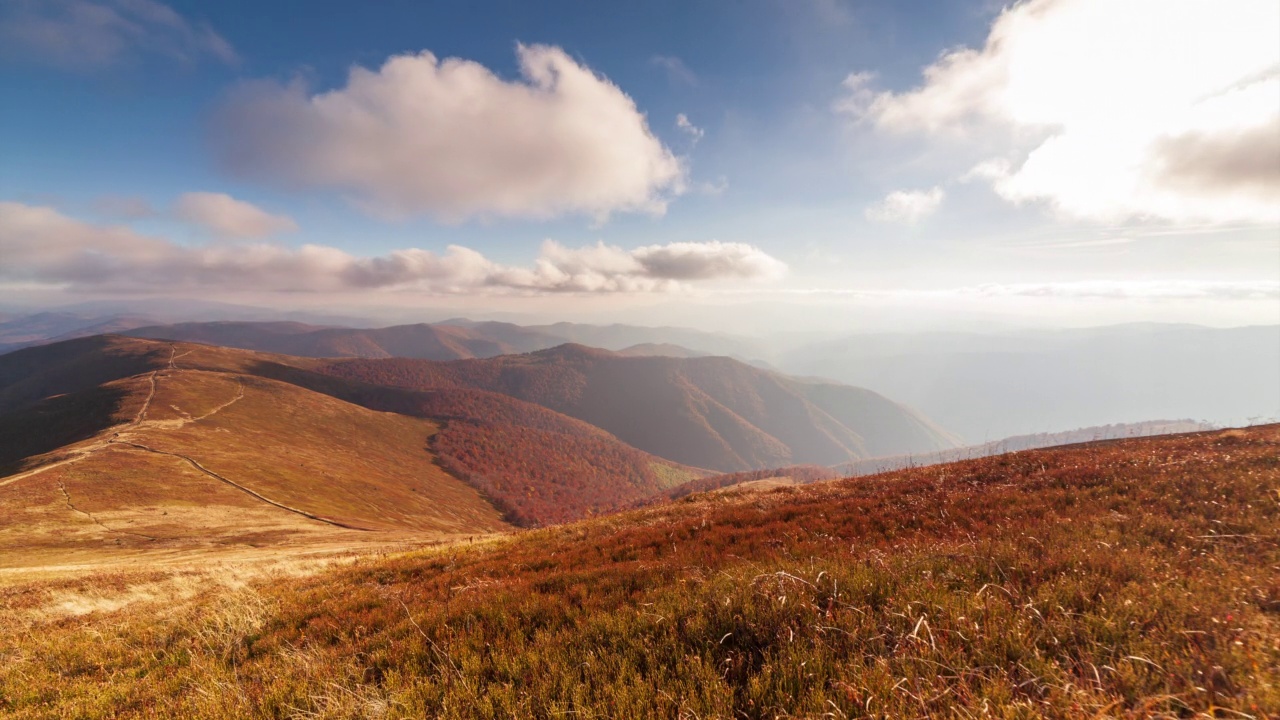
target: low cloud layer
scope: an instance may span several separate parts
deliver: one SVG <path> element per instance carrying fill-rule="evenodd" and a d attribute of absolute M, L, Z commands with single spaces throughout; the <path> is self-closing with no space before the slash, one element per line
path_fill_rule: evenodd
<path fill-rule="evenodd" d="M 1032 297 L 1086 299 L 1146 300 L 1280 300 L 1280 283 L 1268 282 L 1168 281 L 1077 281 L 1072 282 L 996 284 L 986 284 L 962 289 L 961 294 L 986 297 Z"/>
<path fill-rule="evenodd" d="M 851 299 L 886 301 L 935 301 L 944 302 L 968 299 L 1036 299 L 1143 301 L 1280 301 L 1280 283 L 1271 281 L 1159 280 L 1083 280 L 1033 283 L 991 283 L 930 290 L 908 289 L 874 290 L 843 288 L 788 288 L 749 292 L 754 295 L 826 297 L 843 301 Z"/>
<path fill-rule="evenodd" d="M 993 148 L 999 155 L 985 159 L 977 176 L 986 177 L 1001 196 L 1013 202 L 1043 201 L 1065 216 L 1104 221 L 1151 218 L 1177 222 L 1280 222 L 1280 42 L 1280 5 L 1271 0 L 1030 0 L 1010 6 L 995 20 L 984 47 L 953 50 L 925 69 L 921 85 L 903 92 L 877 91 L 870 73 L 850 74 L 838 109 L 883 132 L 926 136 L 946 151 L 962 156 L 966 147 Z"/>
<path fill-rule="evenodd" d="M 451 245 L 442 254 L 420 249 L 397 250 L 380 257 L 356 257 L 335 248 L 312 245 L 290 248 L 265 244 L 227 243 L 190 247 L 137 233 L 126 227 L 101 227 L 70 218 L 51 208 L 0 201 L 0 281 L 58 285 L 74 290 L 167 292 L 182 289 L 200 289 L 306 292 L 335 292 L 377 289 L 411 289 L 434 294 L 585 293 L 645 293 L 678 291 L 690 283 L 724 280 L 757 280 L 777 278 L 786 272 L 786 265 L 757 248 L 746 244 L 717 242 L 652 245 L 629 250 L 603 244 L 570 249 L 553 241 L 545 242 L 532 268 L 502 265 L 473 250 Z"/>
<path fill-rule="evenodd" d="M 174 204 L 173 215 L 180 220 L 202 226 L 218 237 L 224 239 L 258 239 L 298 230 L 296 222 L 288 216 L 271 214 L 250 203 L 236 199 L 226 194 L 206 192 L 190 192 L 180 196 Z"/>
<path fill-rule="evenodd" d="M 152 0 L 8 0 L 0 4 L 0 54 L 14 59 L 36 61 L 69 69 L 89 71 L 124 62 L 142 55 L 156 55 L 189 64 L 209 58 L 228 64 L 238 63 L 237 54 L 231 45 L 207 25 L 190 21 L 166 5 Z"/>
<path fill-rule="evenodd" d="M 877 222 L 913 225 L 936 212 L 945 197 L 945 191 L 940 187 L 934 187 L 928 190 L 908 191 L 903 190 L 890 193 L 882 200 L 866 209 L 865 214 L 868 219 Z"/>
<path fill-rule="evenodd" d="M 238 174 L 290 186 L 338 189 L 375 214 L 396 217 L 426 214 L 450 222 L 480 215 L 545 218 L 566 214 L 583 214 L 602 219 L 617 211 L 664 212 L 667 199 L 683 191 L 686 174 L 681 162 L 651 133 L 644 115 L 621 89 L 553 46 L 518 46 L 521 80 L 507 81 L 476 62 L 454 58 L 441 60 L 429 52 L 392 57 L 377 71 L 355 67 L 341 89 L 314 94 L 300 83 L 253 82 L 232 93 L 215 120 L 214 146 L 225 166 Z"/>

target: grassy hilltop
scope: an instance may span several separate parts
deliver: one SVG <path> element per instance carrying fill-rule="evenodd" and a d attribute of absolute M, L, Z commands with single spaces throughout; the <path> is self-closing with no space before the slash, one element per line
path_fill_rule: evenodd
<path fill-rule="evenodd" d="M 72 590 L 87 592 L 94 578 L 7 585 L 0 655 L 0 713 L 10 717 L 523 717 L 549 718 L 982 717 L 1275 717 L 1280 709 L 1280 426 L 1111 442 L 1029 452 L 799 487 L 695 494 L 674 503 L 468 545 L 366 559 L 318 573 L 198 594 L 189 602 L 160 608 L 140 602 L 112 611 L 60 617 L 44 605 Z"/>

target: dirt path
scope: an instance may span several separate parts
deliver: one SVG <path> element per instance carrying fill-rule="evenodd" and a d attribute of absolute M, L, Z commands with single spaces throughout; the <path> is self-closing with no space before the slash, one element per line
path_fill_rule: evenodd
<path fill-rule="evenodd" d="M 355 526 L 322 517 L 306 511 L 286 505 L 266 497 L 253 490 L 210 470 L 191 457 L 182 454 L 164 451 L 137 443 L 123 440 L 113 440 L 115 444 L 124 445 L 152 453 L 174 457 L 185 461 L 199 471 L 239 490 L 257 499 L 284 510 L 300 515 L 304 517 L 338 527 L 352 530 L 369 531 L 374 529 Z"/>
<path fill-rule="evenodd" d="M 112 528 L 104 524 L 92 514 L 75 506 L 72 502 L 71 497 L 63 481 L 59 480 L 58 485 L 59 489 L 64 497 L 65 503 L 68 509 L 84 515 L 104 530 L 108 532 L 132 535 L 154 541 L 159 538 L 143 534 L 125 530 L 120 530 Z"/>
<path fill-rule="evenodd" d="M 150 386 L 150 391 L 142 407 L 132 423 L 127 429 L 137 428 L 144 420 L 157 391 L 158 385 L 158 376 L 160 369 L 158 368 L 150 374 L 149 378 Z M 171 353 L 167 365 L 168 368 L 173 368 L 174 355 L 176 352 L 176 346 L 171 346 Z"/>
<path fill-rule="evenodd" d="M 32 470 L 17 474 L 0 481 L 0 488 L 21 480 L 55 468 L 78 462 L 110 446 L 119 434 L 137 428 L 144 420 L 158 389 L 157 378 L 160 368 L 150 373 L 148 378 L 150 385 L 149 392 L 142 406 L 132 421 L 114 431 L 111 438 L 98 441 L 75 451 L 74 456 L 48 464 Z M 176 347 L 171 346 L 171 354 L 169 362 L 171 368 Z"/>
<path fill-rule="evenodd" d="M 131 422 L 114 431 L 108 439 L 98 441 L 76 451 L 76 455 L 5 479 L 0 482 L 1 487 L 55 468 L 65 466 L 85 459 L 98 452 L 114 445 L 178 458 L 186 462 L 202 473 L 233 487 L 261 501 L 286 511 L 333 526 L 351 530 L 368 531 L 373 529 L 354 526 L 326 518 L 289 506 L 266 497 L 251 489 L 210 470 L 189 456 L 160 450 L 135 442 L 120 438 L 121 434 L 138 429 L 146 419 L 147 413 L 156 395 L 158 387 L 158 376 L 162 369 L 176 370 L 176 346 L 171 346 L 171 353 L 165 368 L 159 368 L 149 374 L 150 389 L 142 407 Z M 171 421 L 161 421 L 154 424 L 167 429 L 206 419 L 231 406 L 244 397 L 244 383 L 237 377 L 238 391 L 233 398 L 200 416 L 177 422 L 177 426 L 161 424 Z M 109 532 L 118 532 L 137 535 L 155 540 L 149 536 L 113 529 L 103 524 L 91 514 L 77 508 L 73 504 L 63 482 L 59 481 L 58 485 L 69 509 L 87 516 L 94 522 Z"/>
<path fill-rule="evenodd" d="M 5 486 L 52 469 L 77 462 L 104 448 L 109 445 L 109 441 L 101 441 L 76 451 L 77 454 L 72 457 L 44 465 L 32 470 L 17 474 L 0 481 L 0 488 Z"/>
<path fill-rule="evenodd" d="M 202 415 L 197 417 L 191 418 L 190 422 L 198 422 L 214 415 L 241 400 L 244 396 L 244 385 L 241 379 L 237 378 L 238 391 L 235 397 L 228 401 L 219 405 Z"/>

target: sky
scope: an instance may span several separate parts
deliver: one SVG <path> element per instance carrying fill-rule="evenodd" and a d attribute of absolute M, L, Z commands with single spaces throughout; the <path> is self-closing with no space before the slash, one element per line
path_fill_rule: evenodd
<path fill-rule="evenodd" d="M 1006 5 L 985 1 L 766 0 L 609 3 L 555 2 L 159 2 L 155 0 L 0 0 L 0 295 L 9 306 L 143 298 L 192 298 L 413 320 L 456 316 L 688 325 L 739 332 L 1073 326 L 1148 321 L 1233 325 L 1280 323 L 1280 4 L 1272 0 L 1030 0 Z"/>

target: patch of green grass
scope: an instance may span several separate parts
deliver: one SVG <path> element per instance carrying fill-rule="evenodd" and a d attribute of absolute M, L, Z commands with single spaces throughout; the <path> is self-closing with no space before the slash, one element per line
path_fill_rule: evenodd
<path fill-rule="evenodd" d="M 653 461 L 650 465 L 651 470 L 658 479 L 661 488 L 665 490 L 699 479 L 700 475 L 691 469 Z"/>

